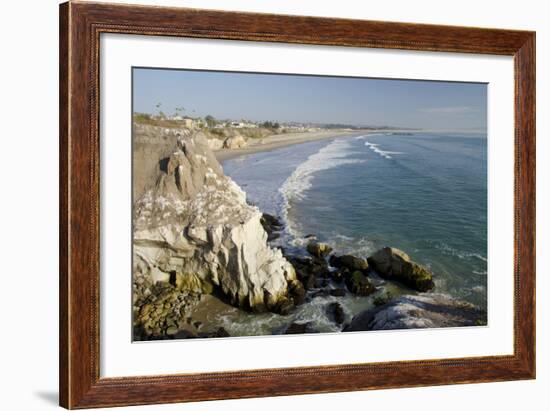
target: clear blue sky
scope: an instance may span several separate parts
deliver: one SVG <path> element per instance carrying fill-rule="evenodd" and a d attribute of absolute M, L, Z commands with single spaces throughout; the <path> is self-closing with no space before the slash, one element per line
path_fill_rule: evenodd
<path fill-rule="evenodd" d="M 325 123 L 342 123 L 360 125 L 383 125 L 437 129 L 473 130 L 486 128 L 487 84 L 357 78 L 222 72 L 134 68 L 133 86 L 134 112 L 157 113 L 156 104 L 161 103 L 160 110 L 167 114 L 173 114 L 176 107 L 185 107 L 185 115 L 202 117 L 209 114 L 219 119 L 247 119 L 255 121 L 287 121 Z"/>

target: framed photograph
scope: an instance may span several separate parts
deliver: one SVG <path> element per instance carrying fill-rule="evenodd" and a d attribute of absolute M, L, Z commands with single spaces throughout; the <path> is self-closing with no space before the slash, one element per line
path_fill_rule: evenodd
<path fill-rule="evenodd" d="M 70 2 L 60 5 L 60 405 L 69 409 L 528 379 L 535 378 L 535 32 L 215 11 L 191 9 Z"/>

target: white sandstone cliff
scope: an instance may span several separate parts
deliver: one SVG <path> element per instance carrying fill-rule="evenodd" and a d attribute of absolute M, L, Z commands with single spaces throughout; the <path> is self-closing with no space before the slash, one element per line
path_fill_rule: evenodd
<path fill-rule="evenodd" d="M 282 301 L 287 300 L 289 283 L 296 280 L 295 271 L 283 256 L 280 250 L 271 248 L 267 243 L 267 235 L 260 222 L 261 213 L 257 208 L 246 203 L 246 194 L 226 175 L 210 150 L 206 138 L 200 132 L 190 136 L 178 138 L 177 148 L 169 157 L 154 186 L 148 190 L 136 201 L 134 209 L 134 276 L 143 282 L 174 281 L 181 287 L 199 291 L 207 285 L 217 286 L 234 305 L 256 311 L 267 310 L 277 310 Z"/>

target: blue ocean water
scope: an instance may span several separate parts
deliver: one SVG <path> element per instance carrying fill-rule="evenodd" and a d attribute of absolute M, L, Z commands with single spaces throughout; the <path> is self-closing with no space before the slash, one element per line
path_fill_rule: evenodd
<path fill-rule="evenodd" d="M 302 144 L 227 160 L 223 165 L 225 173 L 234 179 L 247 193 L 248 199 L 263 211 L 283 217 L 287 226 L 286 233 L 280 241 L 287 247 L 303 245 L 306 234 L 315 234 L 319 240 L 328 242 L 338 251 L 366 257 L 381 247 L 390 246 L 402 249 L 416 261 L 433 270 L 437 291 L 444 292 L 486 308 L 487 294 L 487 135 L 475 134 L 445 134 L 418 132 L 411 135 L 387 134 L 361 134 Z"/>

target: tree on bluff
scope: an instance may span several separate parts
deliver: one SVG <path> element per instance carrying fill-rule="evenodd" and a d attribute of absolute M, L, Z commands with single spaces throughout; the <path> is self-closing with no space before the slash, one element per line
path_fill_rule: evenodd
<path fill-rule="evenodd" d="M 213 127 L 217 124 L 217 120 L 212 116 L 211 115 L 207 115 L 205 118 L 206 124 L 207 122 L 208 127 Z"/>

